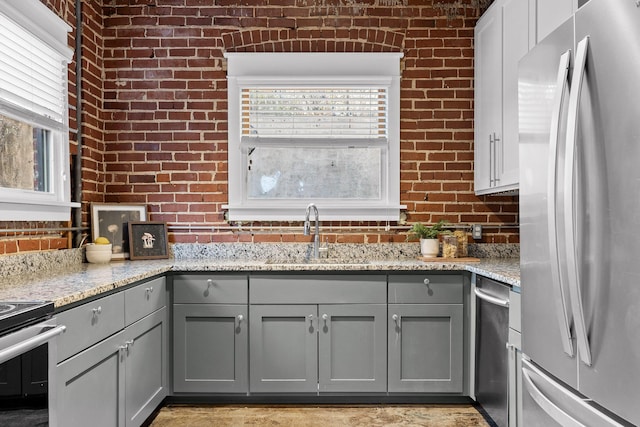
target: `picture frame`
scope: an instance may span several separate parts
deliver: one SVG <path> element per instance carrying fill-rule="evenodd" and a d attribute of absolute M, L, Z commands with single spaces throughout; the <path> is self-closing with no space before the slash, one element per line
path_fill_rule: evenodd
<path fill-rule="evenodd" d="M 157 259 L 169 258 L 169 249 L 167 233 L 167 227 L 166 222 L 130 222 L 128 225 L 129 232 L 130 256 L 130 260 Z"/>
<path fill-rule="evenodd" d="M 147 220 L 147 213 L 145 204 L 124 204 L 116 203 L 112 204 L 102 203 L 91 203 L 91 209 L 92 241 L 101 236 L 108 238 L 112 244 L 112 260 L 123 260 L 129 258 L 129 239 L 128 222 L 141 222 Z"/>

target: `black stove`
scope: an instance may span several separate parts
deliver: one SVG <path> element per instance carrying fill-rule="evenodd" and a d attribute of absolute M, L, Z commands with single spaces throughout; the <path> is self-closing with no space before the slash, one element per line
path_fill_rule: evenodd
<path fill-rule="evenodd" d="M 3 335 L 14 330 L 50 317 L 54 310 L 54 306 L 53 302 L 32 301 L 17 301 L 13 302 L 0 302 L 0 335 Z"/>

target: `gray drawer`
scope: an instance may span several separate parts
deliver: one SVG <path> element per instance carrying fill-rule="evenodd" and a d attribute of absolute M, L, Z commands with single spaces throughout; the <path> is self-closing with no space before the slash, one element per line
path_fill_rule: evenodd
<path fill-rule="evenodd" d="M 173 281 L 173 285 L 174 303 L 213 303 L 236 304 L 246 304 L 248 301 L 248 277 L 245 275 L 224 275 L 223 274 L 187 274 L 174 276 Z"/>
<path fill-rule="evenodd" d="M 57 338 L 58 342 L 57 348 L 58 356 L 57 361 L 59 362 L 85 349 L 124 328 L 124 291 L 114 294 L 57 314 L 58 324 L 66 326 L 66 331 Z"/>
<path fill-rule="evenodd" d="M 386 303 L 386 274 L 363 274 L 353 275 L 331 274 L 289 274 L 257 275 L 251 277 L 250 294 L 250 304 L 316 304 L 325 303 L 330 304 L 353 303 Z"/>
<path fill-rule="evenodd" d="M 408 303 L 419 304 L 423 303 L 446 304 L 459 304 L 463 303 L 463 289 L 464 277 L 460 274 L 440 274 L 427 273 L 421 274 L 397 275 L 393 274 L 389 276 L 388 299 L 388 303 Z"/>
<path fill-rule="evenodd" d="M 125 291 L 125 325 L 129 325 L 139 320 L 166 305 L 166 279 L 162 277 L 144 283 Z"/>

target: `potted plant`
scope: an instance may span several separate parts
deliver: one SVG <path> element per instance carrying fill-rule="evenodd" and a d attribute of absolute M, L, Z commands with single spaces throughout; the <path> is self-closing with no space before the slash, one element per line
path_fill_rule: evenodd
<path fill-rule="evenodd" d="M 439 234 L 444 234 L 450 232 L 443 228 L 448 221 L 442 219 L 431 226 L 427 226 L 421 223 L 414 223 L 410 231 L 408 238 L 415 239 L 419 239 L 420 241 L 421 254 L 426 257 L 437 257 L 439 252 L 439 242 L 438 238 Z"/>

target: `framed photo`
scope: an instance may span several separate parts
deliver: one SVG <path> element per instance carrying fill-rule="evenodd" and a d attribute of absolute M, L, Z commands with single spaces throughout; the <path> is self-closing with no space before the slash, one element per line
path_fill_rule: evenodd
<path fill-rule="evenodd" d="M 142 204 L 114 204 L 92 203 L 91 208 L 92 240 L 100 236 L 108 238 L 112 244 L 112 259 L 126 259 L 129 255 L 129 240 L 128 223 L 146 221 L 147 217 L 146 206 Z"/>
<path fill-rule="evenodd" d="M 169 251 L 167 235 L 167 227 L 165 222 L 131 222 L 128 224 L 129 230 L 130 254 L 130 260 L 154 259 L 169 258 Z"/>

